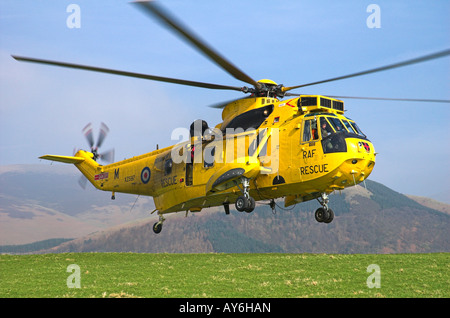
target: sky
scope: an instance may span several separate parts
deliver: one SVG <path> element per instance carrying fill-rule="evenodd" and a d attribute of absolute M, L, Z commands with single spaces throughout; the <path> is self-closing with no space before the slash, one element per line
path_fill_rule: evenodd
<path fill-rule="evenodd" d="M 249 85 L 237 80 L 128 1 L 80 0 L 62 1 L 0 0 L 0 165 L 25 164 L 50 164 L 37 158 L 45 154 L 72 155 L 75 148 L 89 148 L 81 130 L 88 122 L 92 123 L 96 137 L 101 122 L 105 122 L 111 130 L 101 150 L 115 148 L 116 160 L 128 158 L 176 143 L 171 137 L 174 128 L 187 127 L 196 119 L 205 119 L 211 127 L 221 122 L 221 110 L 207 107 L 218 102 L 244 97 L 241 92 L 213 90 L 15 61 L 11 54 L 233 86 Z M 164 0 L 159 3 L 234 64 L 256 80 L 268 78 L 288 87 L 357 72 L 410 59 L 450 48 L 450 0 L 427 1 L 407 0 L 372 1 L 295 0 L 275 1 L 258 0 L 198 1 Z M 450 124 L 450 104 L 344 99 L 346 115 L 355 121 L 373 143 L 378 156 L 374 170 L 369 178 L 382 183 L 400 193 L 431 197 L 450 203 Z M 408 98 L 450 99 L 450 56 L 435 60 L 384 72 L 303 88 L 294 92 L 306 94 Z M 367 10 L 376 3 L 378 11 Z"/>

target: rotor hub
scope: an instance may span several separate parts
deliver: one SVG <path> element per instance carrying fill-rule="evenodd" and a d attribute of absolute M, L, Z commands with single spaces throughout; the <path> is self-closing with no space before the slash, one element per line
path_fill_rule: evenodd
<path fill-rule="evenodd" d="M 275 98 L 279 97 L 283 98 L 285 94 L 283 88 L 284 87 L 282 84 L 278 84 L 272 80 L 268 79 L 264 79 L 257 81 L 258 85 L 253 88 L 249 88 L 245 86 L 241 89 L 245 93 L 252 93 L 254 96 L 259 97 L 270 97 Z"/>

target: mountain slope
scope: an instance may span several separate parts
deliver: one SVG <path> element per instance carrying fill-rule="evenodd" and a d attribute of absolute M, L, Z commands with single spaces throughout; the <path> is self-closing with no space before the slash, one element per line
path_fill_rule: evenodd
<path fill-rule="evenodd" d="M 254 212 L 249 214 L 231 210 L 231 214 L 226 215 L 222 208 L 211 208 L 196 214 L 190 213 L 186 218 L 184 212 L 167 215 L 163 230 L 158 236 L 152 232 L 152 225 L 158 218 L 148 213 L 154 209 L 152 198 L 118 194 L 113 202 L 109 194 L 89 187 L 84 191 L 77 184 L 79 173 L 72 165 L 49 165 L 19 166 L 0 167 L 0 245 L 22 244 L 56 238 L 76 238 L 50 250 L 54 252 L 97 251 L 134 252 L 181 252 L 185 253 L 218 252 L 367 253 L 450 252 L 450 237 L 447 232 L 450 227 L 450 216 L 440 211 L 448 211 L 450 206 L 439 202 L 439 210 L 425 206 L 412 199 L 376 182 L 366 180 L 367 189 L 361 186 L 351 187 L 342 192 L 330 195 L 330 206 L 336 214 L 331 224 L 317 223 L 314 218 L 314 211 L 320 206 L 315 200 L 284 209 L 281 201 L 274 211 L 259 202 Z"/>
<path fill-rule="evenodd" d="M 222 211 L 214 210 L 191 215 L 186 218 L 178 216 L 168 216 L 162 232 L 157 235 L 153 233 L 151 228 L 156 219 L 149 220 L 112 231 L 107 231 L 62 244 L 50 251 L 55 252 L 152 252 L 200 253 L 217 252 L 278 252 L 301 253 L 391 253 L 450 252 L 450 237 L 447 232 L 450 225 L 450 215 L 425 207 L 410 199 L 376 182 L 367 181 L 368 190 L 359 186 L 348 189 L 341 195 L 331 195 L 330 201 L 336 216 L 331 224 L 317 223 L 314 218 L 314 211 L 318 206 L 318 202 L 308 202 L 298 205 L 290 211 L 284 211 L 277 207 L 276 214 L 267 206 L 259 205 L 253 213 L 249 214 L 233 211 L 228 216 Z"/>

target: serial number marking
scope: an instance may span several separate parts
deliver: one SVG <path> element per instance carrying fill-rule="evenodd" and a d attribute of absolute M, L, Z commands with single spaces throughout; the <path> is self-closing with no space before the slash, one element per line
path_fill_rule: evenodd
<path fill-rule="evenodd" d="M 129 176 L 125 177 L 125 182 L 130 182 L 135 180 L 135 175 L 131 175 L 133 176 Z"/>

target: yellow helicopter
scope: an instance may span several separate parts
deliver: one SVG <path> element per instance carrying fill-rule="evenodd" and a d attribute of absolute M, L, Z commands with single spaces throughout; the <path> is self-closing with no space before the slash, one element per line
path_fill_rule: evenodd
<path fill-rule="evenodd" d="M 74 164 L 97 189 L 111 192 L 114 200 L 116 192 L 153 196 L 159 220 L 153 227 L 154 233 L 159 233 L 165 220 L 164 214 L 182 211 L 198 212 L 205 208 L 223 205 L 227 215 L 231 204 L 235 205 L 236 210 L 249 213 L 254 210 L 256 201 L 269 200 L 273 209 L 277 198 L 284 198 L 285 207 L 309 200 L 317 199 L 321 206 L 314 212 L 317 222 L 330 223 L 335 215 L 329 205 L 328 193 L 363 182 L 374 169 L 376 153 L 374 146 L 354 121 L 344 115 L 344 102 L 338 96 L 302 95 L 288 92 L 294 89 L 368 74 L 419 63 L 449 55 L 448 50 L 369 70 L 316 82 L 287 87 L 268 79 L 256 81 L 227 60 L 153 1 L 138 1 L 134 3 L 187 41 L 235 78 L 252 86 L 238 87 L 157 76 L 20 56 L 13 56 L 15 60 L 93 71 L 211 89 L 240 91 L 249 95 L 243 98 L 215 105 L 216 108 L 222 108 L 222 122 L 211 128 L 204 120 L 197 120 L 185 131 L 186 141 L 125 160 L 104 165 L 98 164 L 97 159 L 113 162 L 113 152 L 102 153 L 98 152 L 108 131 L 108 127 L 102 123 L 98 140 L 95 144 L 91 124 L 82 129 L 90 145 L 89 151 L 79 150 L 72 156 L 44 155 L 42 159 Z M 450 102 L 446 100 L 406 99 L 410 101 Z"/>

